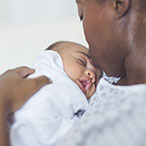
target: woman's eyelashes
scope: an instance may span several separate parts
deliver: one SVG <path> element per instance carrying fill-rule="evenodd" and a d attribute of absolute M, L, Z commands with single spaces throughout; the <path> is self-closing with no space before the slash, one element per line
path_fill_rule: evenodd
<path fill-rule="evenodd" d="M 83 15 L 78 16 L 80 17 L 80 21 L 84 20 L 83 19 Z"/>

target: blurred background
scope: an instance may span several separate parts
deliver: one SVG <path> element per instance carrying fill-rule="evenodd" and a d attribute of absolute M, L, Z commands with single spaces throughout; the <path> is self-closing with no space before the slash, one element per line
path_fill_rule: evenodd
<path fill-rule="evenodd" d="M 77 11 L 77 7 L 75 1 L 76 0 L 0 0 L 0 58 L 0 73 L 2 73 L 8 69 L 23 65 L 31 66 L 34 59 L 39 52 L 43 50 L 47 47 L 52 43 L 56 41 L 65 40 L 74 41 L 82 44 L 87 46 L 87 43 L 85 41 L 82 25 L 78 17 Z"/>

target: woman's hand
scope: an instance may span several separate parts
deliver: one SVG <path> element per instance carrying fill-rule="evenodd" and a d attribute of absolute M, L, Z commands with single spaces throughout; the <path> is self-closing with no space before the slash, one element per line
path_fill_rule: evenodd
<path fill-rule="evenodd" d="M 47 77 L 43 76 L 36 78 L 32 79 L 26 78 L 28 76 L 33 73 L 34 73 L 34 70 L 27 67 L 21 67 L 11 70 L 9 70 L 0 76 L 0 101 L 9 114 L 13 112 L 22 106 L 29 97 L 39 89 L 43 86 L 51 82 Z"/>
<path fill-rule="evenodd" d="M 8 114 L 9 114 L 13 112 L 22 106 L 29 97 L 35 92 L 43 86 L 47 84 L 51 83 L 49 79 L 44 76 L 39 77 L 37 78 L 31 79 L 25 78 L 29 75 L 35 72 L 34 71 L 34 70 L 27 67 L 21 67 L 14 69 L 6 72 L 0 76 L 0 146 L 10 146 L 8 125 L 7 127 Z"/>

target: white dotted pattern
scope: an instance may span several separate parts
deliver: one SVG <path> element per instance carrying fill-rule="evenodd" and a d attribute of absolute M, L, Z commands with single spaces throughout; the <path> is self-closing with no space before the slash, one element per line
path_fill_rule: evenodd
<path fill-rule="evenodd" d="M 70 132 L 61 143 L 59 146 L 146 146 L 146 86 L 145 84 L 129 86 L 115 86 L 110 84 L 102 78 L 98 86 L 96 94 L 93 99 L 90 105 L 91 105 L 88 111 L 84 115 L 81 119 L 76 121 L 75 124 Z"/>

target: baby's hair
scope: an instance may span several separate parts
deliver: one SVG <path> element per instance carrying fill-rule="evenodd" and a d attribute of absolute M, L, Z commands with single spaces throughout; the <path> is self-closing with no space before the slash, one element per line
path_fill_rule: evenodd
<path fill-rule="evenodd" d="M 69 48 L 73 46 L 71 45 L 79 45 L 81 47 L 87 48 L 86 47 L 78 43 L 73 42 L 69 41 L 58 41 L 52 44 L 44 50 L 49 50 L 58 51 L 63 48 L 66 47 L 64 48 Z"/>
<path fill-rule="evenodd" d="M 48 47 L 44 50 L 51 50 L 59 45 L 63 43 L 69 43 L 69 41 L 58 41 L 52 44 Z"/>

